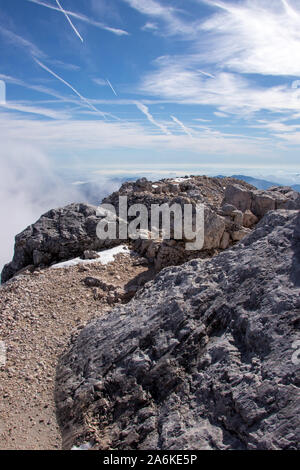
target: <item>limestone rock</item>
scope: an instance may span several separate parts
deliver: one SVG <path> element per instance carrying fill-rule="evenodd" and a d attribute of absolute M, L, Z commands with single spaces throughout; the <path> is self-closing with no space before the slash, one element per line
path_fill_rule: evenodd
<path fill-rule="evenodd" d="M 276 200 L 271 194 L 267 194 L 267 192 L 265 191 L 254 191 L 253 194 L 253 201 L 251 207 L 253 213 L 260 219 L 268 212 L 271 210 L 275 210 L 276 208 Z"/>
<path fill-rule="evenodd" d="M 228 248 L 230 244 L 230 234 L 228 232 L 224 232 L 223 236 L 221 240 L 220 247 L 223 251 L 224 250 Z"/>
<path fill-rule="evenodd" d="M 204 236 L 204 245 L 203 249 L 208 249 L 219 248 L 226 227 L 224 219 L 215 212 L 208 208 L 205 208 L 205 213 Z"/>
<path fill-rule="evenodd" d="M 51 210 L 45 214 L 35 223 L 16 236 L 15 243 L 15 248 L 13 260 L 5 266 L 2 272 L 2 282 L 6 282 L 19 271 L 29 265 L 42 266 L 48 266 L 53 263 L 83 255 L 86 250 L 93 250 L 98 251 L 104 248 L 108 248 L 120 243 L 118 240 L 110 240 L 104 241 L 97 238 L 96 233 L 96 227 L 99 220 L 96 214 L 96 207 L 85 204 L 72 204 L 63 208 Z"/>
<path fill-rule="evenodd" d="M 242 225 L 247 228 L 252 228 L 257 222 L 258 224 L 258 219 L 250 210 L 246 210 L 244 214 L 243 215 L 243 221 Z"/>
<path fill-rule="evenodd" d="M 233 231 L 231 234 L 233 241 L 240 241 L 251 232 L 250 230 L 244 227 L 243 227 L 238 230 Z"/>
<path fill-rule="evenodd" d="M 273 187 L 266 191 L 246 188 L 240 184 L 234 183 L 227 185 L 223 202 L 223 207 L 227 205 L 234 205 L 235 207 L 243 212 L 250 211 L 260 219 L 268 212 L 277 209 L 300 210 L 300 193 L 297 192 L 288 187 Z"/>
<path fill-rule="evenodd" d="M 243 212 L 247 210 L 251 209 L 252 199 L 252 194 L 251 190 L 244 187 L 239 184 L 229 184 L 226 189 L 224 200 L 224 204 L 229 204 L 235 206 L 239 210 Z"/>
<path fill-rule="evenodd" d="M 271 211 L 243 241 L 209 260 L 194 260 L 181 266 L 165 269 L 127 304 L 92 322 L 81 332 L 59 363 L 57 374 L 56 398 L 58 419 L 62 430 L 64 448 L 71 448 L 74 443 L 94 440 L 96 449 L 152 449 L 163 450 L 182 449 L 299 449 L 300 437 L 299 363 L 295 358 L 295 344 L 299 337 L 300 313 L 300 211 Z"/>
<path fill-rule="evenodd" d="M 88 260 L 90 260 L 97 259 L 99 256 L 98 252 L 91 250 L 85 250 L 83 254 L 83 259 Z"/>

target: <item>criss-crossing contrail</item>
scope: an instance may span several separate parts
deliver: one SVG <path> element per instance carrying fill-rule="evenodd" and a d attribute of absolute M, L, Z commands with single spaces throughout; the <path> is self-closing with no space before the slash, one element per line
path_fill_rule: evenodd
<path fill-rule="evenodd" d="M 37 64 L 42 68 L 49 73 L 68 87 L 91 109 L 105 118 L 105 113 L 104 113 L 100 111 L 88 100 L 77 91 L 73 86 L 58 75 L 41 62 L 37 59 L 34 59 Z"/>
<path fill-rule="evenodd" d="M 157 122 L 151 114 L 147 106 L 139 102 L 137 102 L 135 103 L 137 107 L 147 118 L 151 123 L 162 130 L 164 134 L 169 135 L 171 135 L 171 132 L 163 125 Z"/>
<path fill-rule="evenodd" d="M 56 2 L 59 8 L 65 16 L 73 30 L 74 30 L 75 33 L 79 38 L 83 43 L 83 39 L 82 37 L 74 25 L 66 12 L 61 5 L 59 1 L 60 0 L 56 0 Z"/>
<path fill-rule="evenodd" d="M 185 133 L 191 137 L 192 137 L 192 135 L 188 128 L 178 119 L 174 116 L 171 116 L 171 117 L 175 123 L 176 123 L 182 128 Z"/>
<path fill-rule="evenodd" d="M 82 21 L 96 27 L 110 32 L 118 36 L 129 35 L 127 31 L 120 29 L 110 27 L 102 23 L 89 18 L 82 14 L 73 12 L 71 11 L 65 11 L 69 17 L 72 17 L 80 21 Z M 56 6 L 46 3 L 41 0 L 27 0 L 27 1 L 46 8 L 62 13 L 62 10 Z"/>
<path fill-rule="evenodd" d="M 114 88 L 111 83 L 107 78 L 106 80 L 109 86 L 115 95 L 116 96 L 118 96 Z"/>

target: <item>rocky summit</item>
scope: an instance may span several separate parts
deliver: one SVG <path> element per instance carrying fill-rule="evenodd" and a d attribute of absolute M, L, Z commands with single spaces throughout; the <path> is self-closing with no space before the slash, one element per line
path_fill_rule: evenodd
<path fill-rule="evenodd" d="M 60 362 L 57 373 L 56 403 L 65 449 L 73 444 L 88 441 L 99 449 L 299 449 L 300 429 L 299 360 L 295 360 L 293 345 L 299 338 L 300 316 L 300 216 L 298 211 L 279 210 L 268 213 L 252 233 L 237 245 L 210 260 L 194 260 L 179 267 L 166 268 L 125 306 L 121 306 L 89 324 L 81 333 Z"/>
<path fill-rule="evenodd" d="M 299 392 L 300 338 L 300 194 L 287 187 L 274 187 L 264 192 L 233 178 L 208 178 L 202 175 L 184 178 L 166 179 L 153 183 L 145 179 L 123 184 L 121 188 L 103 201 L 118 208 L 119 196 L 128 196 L 128 204 L 191 204 L 204 203 L 205 238 L 203 248 L 197 252 L 186 251 L 184 242 L 173 239 L 113 240 L 99 240 L 96 236 L 97 216 L 96 207 L 86 204 L 74 204 L 50 211 L 16 237 L 14 258 L 3 270 L 0 291 L 0 342 L 5 346 L 6 356 L 0 367 L 0 449 L 69 449 L 73 447 L 100 450 L 118 450 L 299 449 L 300 435 L 300 396 Z"/>
<path fill-rule="evenodd" d="M 143 239 L 136 240 L 133 244 L 134 249 L 154 263 L 157 271 L 169 265 L 180 264 L 192 257 L 209 257 L 241 240 L 269 210 L 280 209 L 300 209 L 300 194 L 287 187 L 273 187 L 266 191 L 259 191 L 247 183 L 233 178 L 209 178 L 205 176 L 193 176 L 184 178 L 166 179 L 153 183 L 144 178 L 134 182 L 124 183 L 119 190 L 102 201 L 106 204 L 112 204 L 118 212 L 119 196 L 127 196 L 129 205 L 142 204 L 149 208 L 154 204 L 166 204 L 170 206 L 176 203 L 183 207 L 185 203 L 194 206 L 198 203 L 205 204 L 205 237 L 203 249 L 199 253 L 185 251 L 185 244 L 179 240 L 150 239 L 150 234 Z M 112 247 L 125 242 L 118 240 L 100 240 L 96 235 L 96 226 L 100 219 L 97 215 L 97 207 L 87 204 L 72 204 L 62 208 L 50 210 L 35 223 L 16 236 L 13 260 L 4 267 L 1 278 L 4 283 L 21 270 L 43 268 L 61 261 L 84 255 L 84 251 L 94 251 Z"/>

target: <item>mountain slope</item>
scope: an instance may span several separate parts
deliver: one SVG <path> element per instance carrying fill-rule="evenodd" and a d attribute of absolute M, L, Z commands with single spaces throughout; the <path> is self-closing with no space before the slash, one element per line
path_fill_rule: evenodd
<path fill-rule="evenodd" d="M 179 267 L 167 268 L 129 303 L 90 323 L 81 333 L 61 360 L 57 372 L 56 403 L 65 449 L 88 440 L 97 449 L 299 449 L 300 436 L 299 361 L 296 351 L 300 324 L 300 212 L 280 210 L 268 213 L 252 233 L 232 248 L 209 260 L 194 260 Z"/>

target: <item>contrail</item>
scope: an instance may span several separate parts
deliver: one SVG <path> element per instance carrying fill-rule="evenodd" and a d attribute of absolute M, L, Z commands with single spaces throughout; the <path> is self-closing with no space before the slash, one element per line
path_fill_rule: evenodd
<path fill-rule="evenodd" d="M 299 16 L 296 11 L 292 8 L 286 0 L 282 0 L 282 2 L 285 8 L 287 13 L 294 18 L 299 18 Z"/>
<path fill-rule="evenodd" d="M 59 8 L 65 16 L 66 17 L 68 21 L 75 33 L 79 38 L 83 43 L 83 39 L 82 37 L 74 25 L 66 12 L 61 5 L 59 1 L 60 0 L 56 0 L 56 2 Z"/>
<path fill-rule="evenodd" d="M 88 105 L 88 107 L 105 118 L 105 113 L 104 113 L 100 111 L 91 103 L 83 96 L 70 84 L 51 70 L 45 65 L 38 60 L 34 59 L 37 64 L 42 68 L 49 73 L 68 87 L 84 102 Z"/>
<path fill-rule="evenodd" d="M 171 116 L 171 117 L 175 123 L 176 123 L 182 128 L 185 133 L 191 137 L 192 137 L 192 135 L 187 127 L 179 120 L 174 116 Z"/>
<path fill-rule="evenodd" d="M 147 118 L 152 124 L 159 128 L 167 135 L 171 135 L 171 132 L 163 125 L 156 122 L 152 115 L 150 113 L 148 107 L 143 104 L 139 102 L 135 102 L 135 103 L 137 107 Z"/>
<path fill-rule="evenodd" d="M 116 97 L 117 96 L 118 96 L 114 88 L 109 80 L 108 79 L 106 80 L 108 84 L 112 90 Z"/>
<path fill-rule="evenodd" d="M 127 31 L 120 29 L 110 27 L 102 23 L 89 18 L 82 14 L 76 13 L 69 11 L 65 11 L 66 14 L 70 17 L 72 17 L 96 27 L 110 32 L 119 36 L 126 35 L 130 35 Z M 52 5 L 51 5 L 40 0 L 26 0 L 37 5 L 39 5 L 50 9 L 62 13 L 61 9 L 56 6 Z"/>
<path fill-rule="evenodd" d="M 201 70 L 199 70 L 197 71 L 203 75 L 207 76 L 207 77 L 215 79 L 216 77 L 213 75 L 208 73 Z"/>

